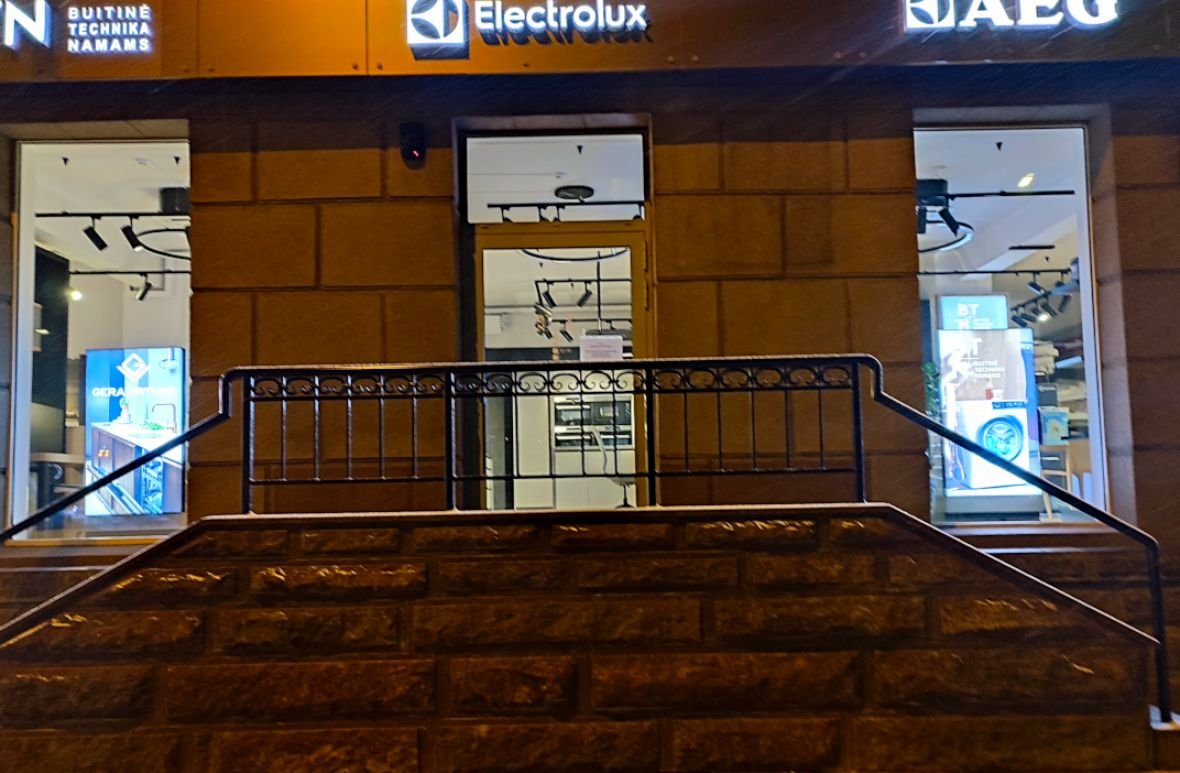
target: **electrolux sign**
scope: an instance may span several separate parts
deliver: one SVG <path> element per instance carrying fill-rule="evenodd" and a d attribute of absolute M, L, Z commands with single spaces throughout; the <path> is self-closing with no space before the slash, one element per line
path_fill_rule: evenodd
<path fill-rule="evenodd" d="M 592 3 L 570 4 L 549 0 L 531 5 L 518 5 L 499 0 L 474 0 L 469 5 L 467 0 L 405 0 L 407 12 L 407 41 L 416 56 L 423 58 L 465 58 L 469 55 L 472 29 L 487 45 L 570 43 L 580 40 L 591 43 L 609 40 L 619 42 L 643 40 L 651 22 L 646 4 L 609 2 L 598 0 Z"/>
<path fill-rule="evenodd" d="M 141 55 L 153 53 L 155 36 L 155 11 L 149 3 L 93 5 L 87 4 L 69 5 L 60 9 L 64 17 L 56 28 L 65 34 L 64 49 L 68 54 L 85 55 L 120 54 Z M 0 20 L 3 28 L 0 46 L 17 50 L 24 42 L 45 47 L 55 46 L 53 9 L 46 0 L 0 0 Z"/>
<path fill-rule="evenodd" d="M 902 0 L 905 4 L 905 28 L 907 32 L 920 33 L 958 30 L 971 31 L 981 28 L 1025 30 L 1053 30 L 1068 26 L 1086 29 L 1100 28 L 1115 23 L 1120 17 L 1119 0 Z"/>

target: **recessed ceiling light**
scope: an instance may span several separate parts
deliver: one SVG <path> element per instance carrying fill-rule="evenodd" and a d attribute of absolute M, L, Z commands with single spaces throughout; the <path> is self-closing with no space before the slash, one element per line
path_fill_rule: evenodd
<path fill-rule="evenodd" d="M 1032 187 L 1036 180 L 1036 174 L 1031 172 L 1022 177 L 1018 184 L 1018 188 L 1025 189 Z"/>

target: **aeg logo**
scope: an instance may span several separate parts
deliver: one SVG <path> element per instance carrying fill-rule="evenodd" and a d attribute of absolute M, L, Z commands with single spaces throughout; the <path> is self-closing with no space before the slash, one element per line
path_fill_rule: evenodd
<path fill-rule="evenodd" d="M 407 40 L 410 46 L 415 49 L 423 47 L 430 49 L 466 47 L 468 43 L 468 29 L 465 0 L 406 0 L 407 10 Z"/>
<path fill-rule="evenodd" d="M 23 32 L 23 36 L 43 46 L 48 46 L 50 37 L 50 12 L 47 0 L 34 0 L 30 13 L 16 6 L 12 0 L 6 2 L 0 0 L 0 22 L 2 22 L 2 35 L 0 43 L 3 47 L 16 48 L 18 44 L 18 28 Z"/>
<path fill-rule="evenodd" d="M 1076 27 L 1093 28 L 1111 24 L 1119 19 L 1118 0 L 905 0 L 905 28 L 907 32 L 928 32 L 960 29 L 973 30 L 983 26 L 997 29 L 1018 28 L 1034 30 L 1057 28 L 1067 21 Z"/>

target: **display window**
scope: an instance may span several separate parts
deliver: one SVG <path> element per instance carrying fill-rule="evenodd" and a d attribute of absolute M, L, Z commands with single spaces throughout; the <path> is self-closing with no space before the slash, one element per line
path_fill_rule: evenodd
<path fill-rule="evenodd" d="M 16 270 L 14 377 L 8 510 L 13 524 L 176 438 L 187 429 L 189 315 L 191 256 L 189 241 L 189 154 L 186 142 L 94 143 L 25 143 L 20 146 L 18 256 Z M 180 447 L 97 492 L 25 534 L 23 539 L 49 540 L 158 536 L 185 525 L 185 455 Z"/>
<path fill-rule="evenodd" d="M 927 413 L 990 451 L 1100 507 L 1106 507 L 1106 481 L 1089 212 L 1089 193 L 1085 130 L 1079 127 L 921 130 L 915 136 L 918 181 L 917 226 L 924 339 Z M 932 437 L 931 454 L 933 513 L 943 522 L 1054 521 L 1080 517 L 1061 503 L 969 451 Z"/>

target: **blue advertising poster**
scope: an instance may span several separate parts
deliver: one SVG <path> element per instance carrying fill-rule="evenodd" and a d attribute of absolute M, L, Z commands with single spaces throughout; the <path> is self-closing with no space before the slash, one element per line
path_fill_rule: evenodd
<path fill-rule="evenodd" d="M 95 480 L 158 448 L 186 431 L 187 408 L 185 404 L 186 378 L 184 349 L 171 347 L 87 351 L 86 357 L 85 386 L 86 468 L 88 482 Z M 86 515 L 163 515 L 183 512 L 184 461 L 183 448 L 176 448 L 105 489 L 99 495 L 86 499 Z"/>
<path fill-rule="evenodd" d="M 939 297 L 940 321 L 940 329 L 947 331 L 959 331 L 1004 330 L 1009 328 L 1009 307 L 1007 295 L 977 295 L 975 296 L 943 296 Z"/>
<path fill-rule="evenodd" d="M 1039 426 L 1036 420 L 1038 395 L 1036 391 L 1032 331 L 1025 329 L 994 331 L 941 331 L 939 335 L 940 363 L 944 424 L 1025 471 L 1040 474 Z M 944 445 L 944 473 L 947 496 L 1036 494 L 1037 490 L 1006 471 L 947 441 Z"/>

